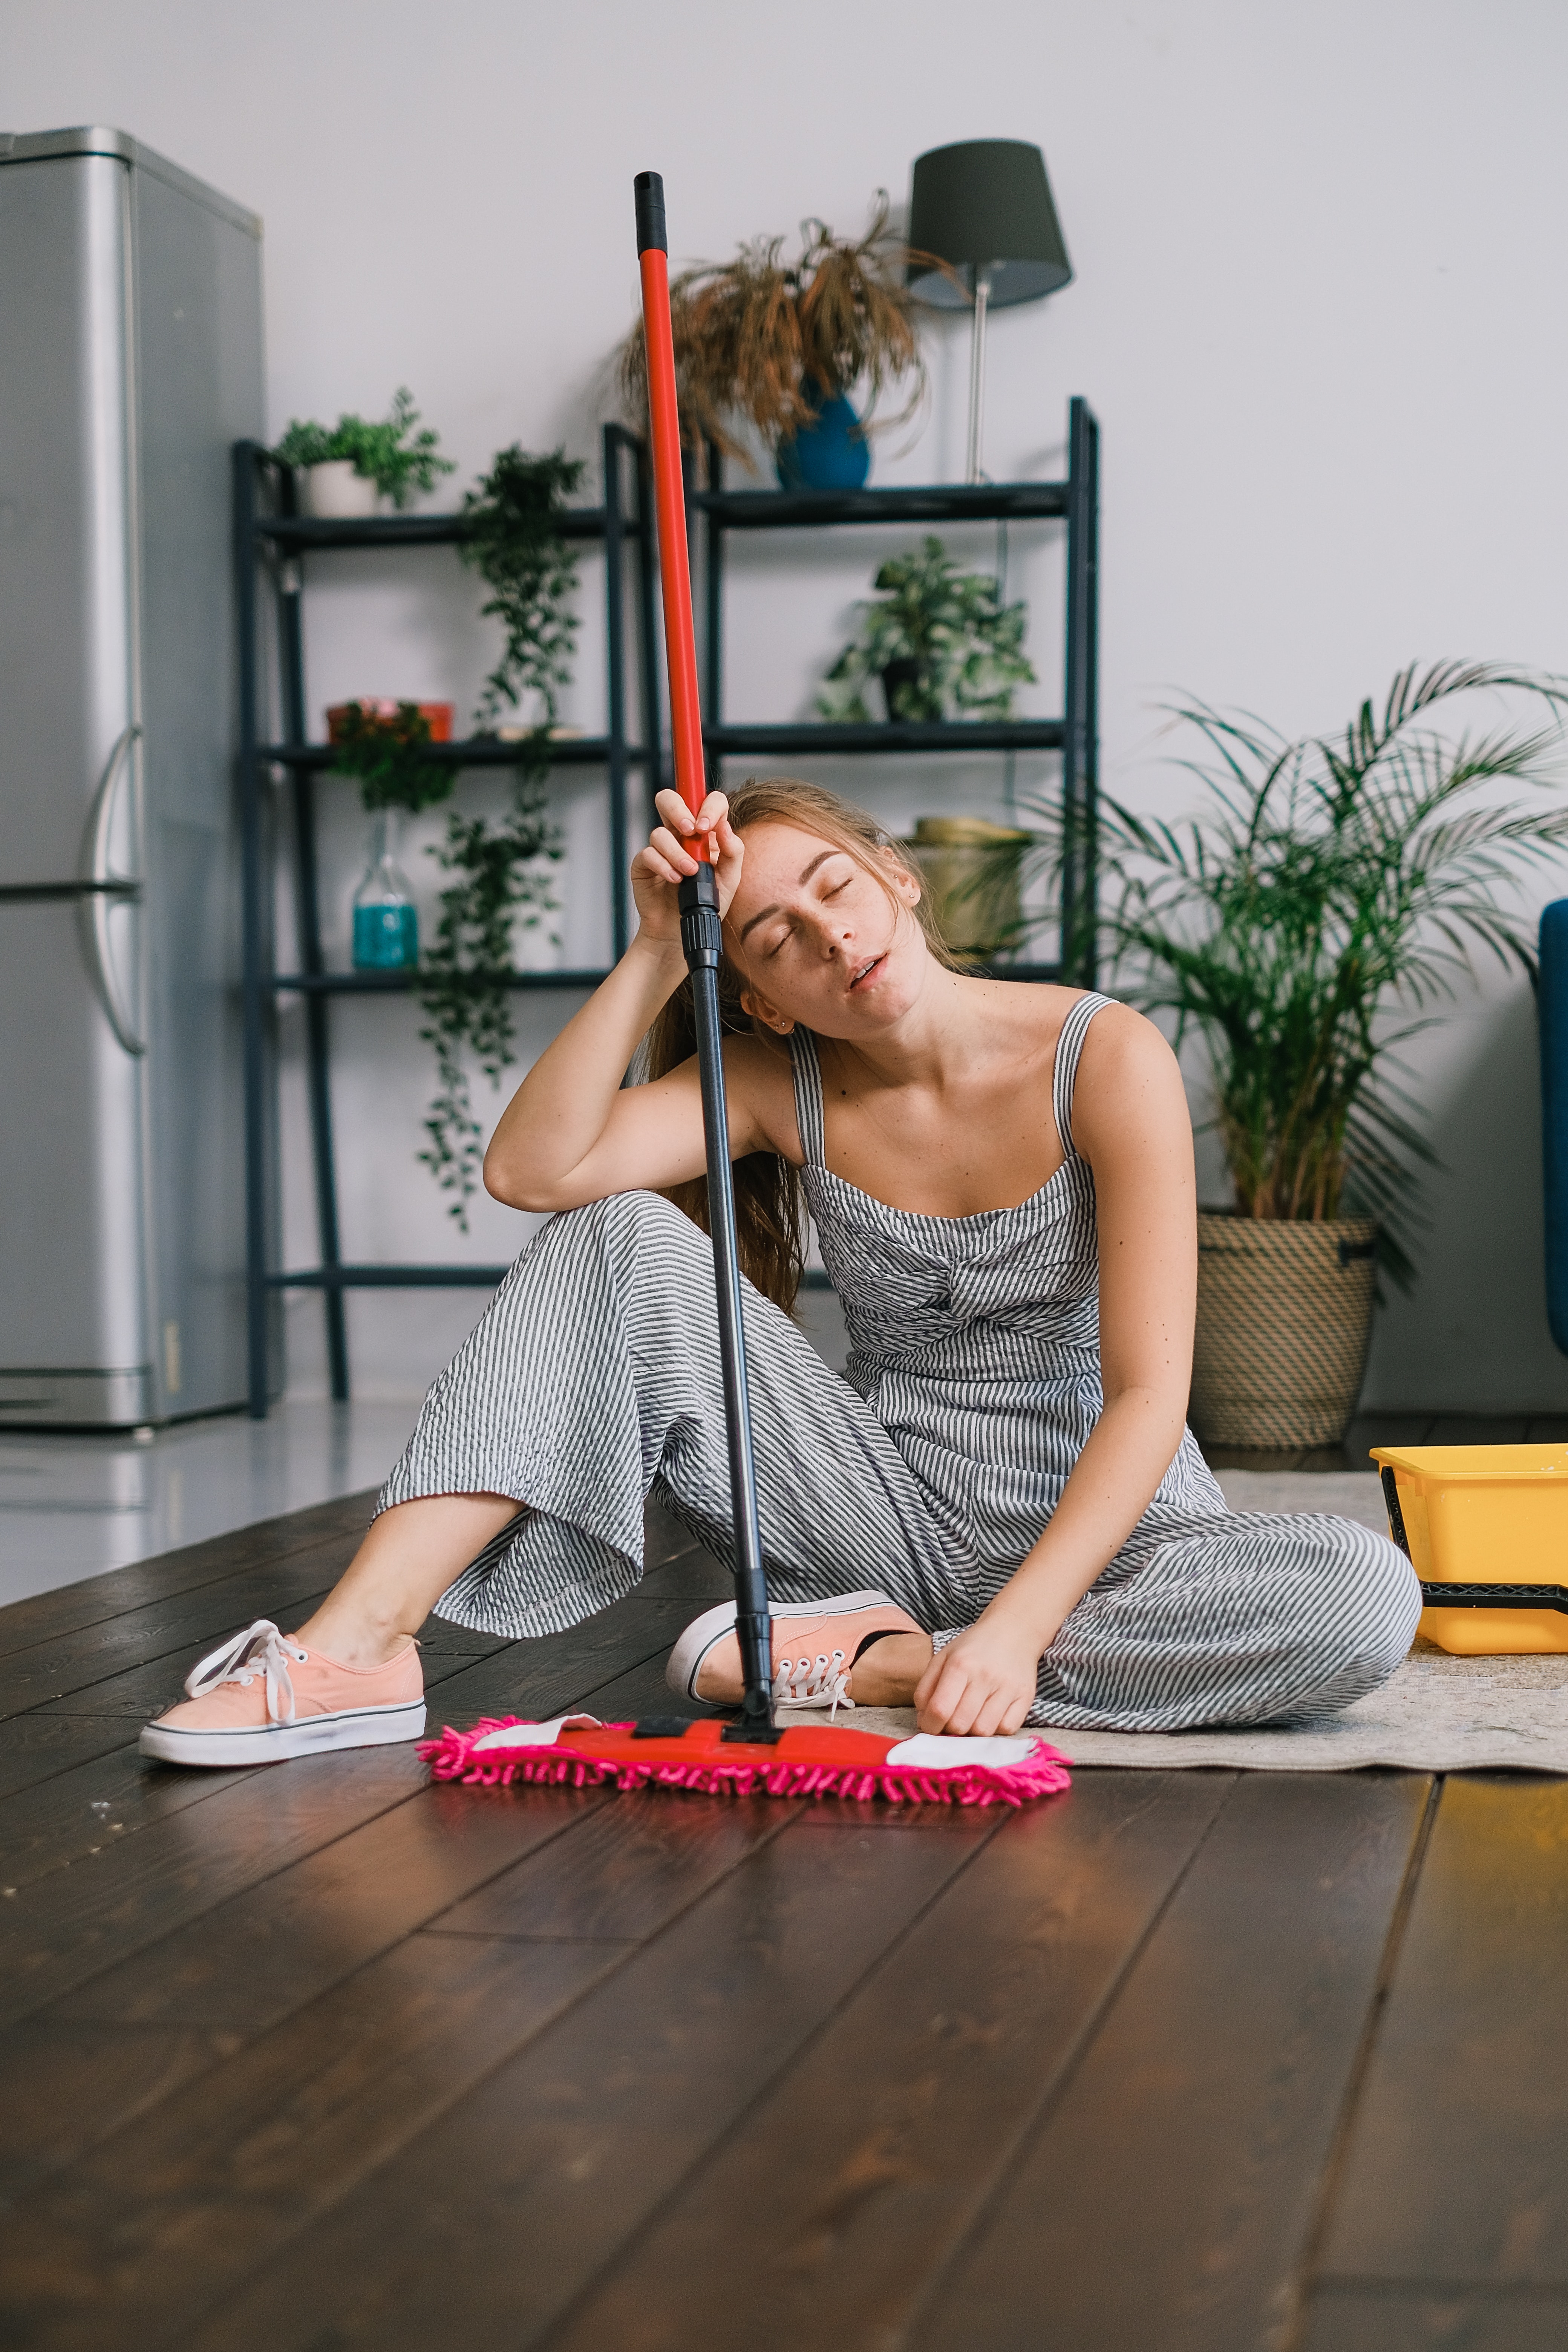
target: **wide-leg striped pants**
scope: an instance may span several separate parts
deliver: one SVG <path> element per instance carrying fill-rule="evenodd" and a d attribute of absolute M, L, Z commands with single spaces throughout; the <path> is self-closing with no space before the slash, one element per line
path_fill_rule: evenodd
<path fill-rule="evenodd" d="M 473 1629 L 511 1638 L 565 1629 L 634 1590 L 642 1570 L 643 1505 L 650 1492 L 721 1559 L 731 1558 L 730 1496 L 710 1243 L 681 1213 L 658 1195 L 625 1193 L 552 1220 L 514 1265 L 469 1339 L 431 1389 L 410 1442 L 379 1496 L 378 1511 L 422 1496 L 486 1492 L 517 1497 L 521 1514 L 441 1597 L 438 1612 Z M 1180 1515 L 1144 1567 L 1109 1572 L 1073 1609 L 1041 1664 L 1032 1725 L 1156 1730 L 1285 1721 L 1331 1712 L 1378 1686 L 1408 1651 L 1421 1604 L 1410 1563 L 1382 1536 L 1335 1516 Z M 1009 1572 L 965 1559 L 949 1511 L 937 1515 L 891 1437 L 857 1391 L 824 1364 L 788 1318 L 746 1285 L 744 1310 L 765 1563 L 774 1597 L 806 1601 L 870 1585 L 887 1591 L 940 1642 L 973 1622 Z"/>

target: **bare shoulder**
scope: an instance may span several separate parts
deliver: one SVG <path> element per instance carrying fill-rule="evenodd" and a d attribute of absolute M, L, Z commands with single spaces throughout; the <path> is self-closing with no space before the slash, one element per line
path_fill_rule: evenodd
<path fill-rule="evenodd" d="M 1073 1090 L 1072 1122 L 1075 1146 L 1089 1161 L 1178 1136 L 1190 1146 L 1190 1118 L 1180 1069 L 1173 1050 L 1153 1023 L 1130 1006 L 1110 1002 L 1098 1010 L 1086 1033 Z"/>
<path fill-rule="evenodd" d="M 797 1167 L 804 1160 L 795 1101 L 793 1056 L 786 1042 L 733 1034 L 724 1040 L 724 1062 L 733 1133 L 740 1112 L 751 1138 L 750 1149 L 773 1151 Z"/>

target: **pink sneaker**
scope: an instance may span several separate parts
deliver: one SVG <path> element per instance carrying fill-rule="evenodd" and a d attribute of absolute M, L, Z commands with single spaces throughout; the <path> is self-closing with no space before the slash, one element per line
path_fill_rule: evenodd
<path fill-rule="evenodd" d="M 773 1603 L 771 1610 L 774 1708 L 854 1706 L 847 1682 L 855 1659 L 868 1634 L 887 1632 L 921 1633 L 915 1619 L 879 1591 L 868 1590 L 803 1603 Z M 727 1682 L 740 1678 L 739 1642 L 733 1631 L 737 1607 L 731 1601 L 707 1612 L 689 1625 L 675 1645 L 667 1667 L 667 1684 L 685 1698 L 698 1698 L 697 1679 L 705 1665 L 724 1669 Z"/>
<path fill-rule="evenodd" d="M 425 1732 L 426 1711 L 417 1644 L 413 1640 L 383 1666 L 366 1670 L 349 1668 L 282 1635 L 271 1621 L 260 1620 L 199 1662 L 185 1680 L 189 1698 L 145 1727 L 139 1741 L 142 1755 L 186 1766 L 231 1767 L 262 1764 L 336 1748 L 412 1741 Z"/>

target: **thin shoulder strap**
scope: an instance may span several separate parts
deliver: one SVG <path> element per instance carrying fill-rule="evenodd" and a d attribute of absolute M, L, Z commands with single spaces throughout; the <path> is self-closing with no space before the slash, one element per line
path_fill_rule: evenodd
<path fill-rule="evenodd" d="M 1058 1036 L 1053 1076 L 1053 1112 L 1065 1153 L 1078 1157 L 1071 1132 L 1071 1108 L 1079 1063 L 1089 1024 L 1100 1010 L 1113 1000 L 1090 991 L 1079 999 L 1068 1012 Z"/>
<path fill-rule="evenodd" d="M 815 1037 L 811 1032 L 797 1026 L 789 1033 L 796 1114 L 805 1164 L 825 1166 L 825 1132 L 822 1080 Z"/>

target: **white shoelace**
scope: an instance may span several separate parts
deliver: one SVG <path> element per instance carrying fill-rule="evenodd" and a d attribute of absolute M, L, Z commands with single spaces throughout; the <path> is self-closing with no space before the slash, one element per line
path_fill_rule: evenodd
<path fill-rule="evenodd" d="M 258 1620 L 197 1663 L 185 1679 L 184 1689 L 191 1698 L 203 1697 L 227 1682 L 248 1687 L 259 1673 L 265 1676 L 268 1720 L 279 1723 L 293 1723 L 296 1718 L 295 1696 L 287 1661 L 305 1662 L 309 1653 L 288 1641 L 271 1620 Z"/>
<path fill-rule="evenodd" d="M 830 1721 L 840 1705 L 852 1709 L 856 1704 L 849 1693 L 846 1653 L 837 1648 L 830 1654 L 818 1654 L 816 1658 L 780 1659 L 775 1669 L 773 1696 L 774 1707 L 830 1707 Z"/>

